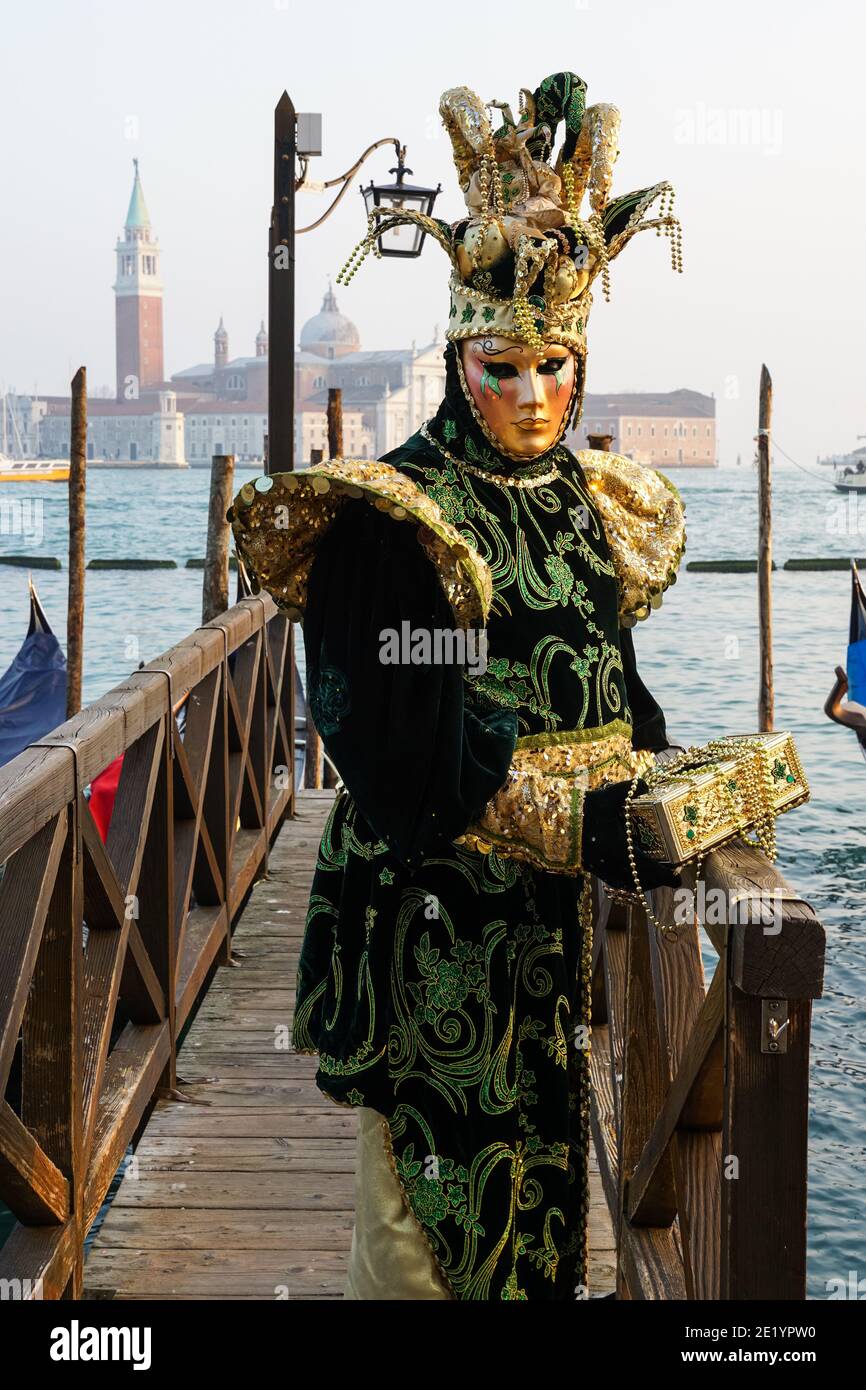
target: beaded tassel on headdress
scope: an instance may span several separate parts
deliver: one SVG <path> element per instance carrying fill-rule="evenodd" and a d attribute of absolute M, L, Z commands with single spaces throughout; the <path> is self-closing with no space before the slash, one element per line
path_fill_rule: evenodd
<path fill-rule="evenodd" d="M 673 212 L 674 190 L 665 182 L 616 199 L 610 196 L 613 168 L 619 150 L 619 112 L 606 103 L 585 107 L 586 84 L 573 73 L 558 73 L 544 80 L 535 91 L 521 90 L 518 121 L 505 102 L 484 103 L 467 87 L 452 88 L 441 96 L 440 113 L 451 141 L 459 183 L 466 201 L 466 217 L 450 225 L 413 211 L 376 208 L 369 214 L 367 230 L 336 279 L 347 285 L 371 251 L 379 257 L 379 237 L 403 223 L 420 227 L 440 243 L 452 262 L 450 315 L 446 337 L 453 341 L 485 333 L 513 338 L 539 349 L 546 342 L 559 342 L 582 354 L 586 352 L 586 324 L 592 301 L 591 284 L 599 276 L 606 300 L 610 295 L 610 263 L 638 231 L 652 229 L 670 239 L 672 268 L 682 271 L 681 227 Z M 554 163 L 553 147 L 559 125 L 564 122 L 564 141 Z M 495 131 L 489 113 L 496 111 L 501 123 Z M 580 214 L 585 197 L 590 205 L 585 215 Z M 647 216 L 658 200 L 657 217 Z"/>

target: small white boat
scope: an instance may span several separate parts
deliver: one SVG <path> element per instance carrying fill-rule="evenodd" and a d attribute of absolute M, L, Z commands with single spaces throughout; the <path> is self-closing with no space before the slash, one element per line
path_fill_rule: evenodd
<path fill-rule="evenodd" d="M 866 491 L 866 446 L 855 451 L 840 462 L 834 475 L 834 486 L 837 490 L 845 492 L 856 491 Z"/>
<path fill-rule="evenodd" d="M 834 485 L 837 490 L 845 492 L 854 491 L 866 491 L 866 446 L 862 446 L 847 454 L 831 455 L 817 460 L 819 465 L 834 467 Z M 857 438 L 865 438 L 861 435 Z"/>
<path fill-rule="evenodd" d="M 46 459 L 30 458 L 14 459 L 0 453 L 0 483 L 20 481 L 29 482 L 51 482 L 68 481 L 70 463 L 63 459 Z"/>

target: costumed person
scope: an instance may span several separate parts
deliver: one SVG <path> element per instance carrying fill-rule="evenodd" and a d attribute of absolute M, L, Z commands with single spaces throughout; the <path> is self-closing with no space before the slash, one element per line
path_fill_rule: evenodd
<path fill-rule="evenodd" d="M 835 669 L 836 680 L 823 708 L 830 719 L 854 730 L 862 753 L 866 759 L 866 601 L 856 564 L 852 559 L 852 591 L 847 658 L 848 670 L 838 665 Z"/>
<path fill-rule="evenodd" d="M 451 263 L 445 397 L 434 417 L 381 461 L 336 460 L 243 486 L 230 513 L 238 550 L 258 582 L 292 618 L 303 618 L 309 701 L 317 729 L 343 781 L 321 840 L 298 974 L 293 1047 L 318 1054 L 317 1084 L 336 1102 L 360 1108 L 356 1219 L 345 1297 L 360 1299 L 572 1300 L 587 1296 L 587 1251 L 592 874 L 614 888 L 634 889 L 622 808 L 629 786 L 668 744 L 662 711 L 637 674 L 631 627 L 658 607 L 684 548 L 684 515 L 678 492 L 661 474 L 615 454 L 568 450 L 561 442 L 583 399 L 590 286 L 639 229 L 666 232 L 679 268 L 679 231 L 667 183 L 610 200 L 619 115 L 609 105 L 585 109 L 585 84 L 573 74 L 557 74 L 522 96 L 519 119 L 500 103 L 495 132 L 484 104 L 466 87 L 446 92 L 440 101 L 468 211 L 454 226 L 410 211 L 374 213 L 345 279 L 383 231 L 413 222 L 443 247 Z M 680 882 L 672 867 L 634 852 L 645 888 Z M 441 635 L 465 641 L 463 664 L 436 654 Z M 566 138 L 554 165 L 552 144 L 563 121 Z"/>

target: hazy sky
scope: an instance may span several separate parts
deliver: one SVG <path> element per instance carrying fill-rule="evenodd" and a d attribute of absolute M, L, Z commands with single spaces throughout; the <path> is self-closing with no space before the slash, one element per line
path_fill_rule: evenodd
<path fill-rule="evenodd" d="M 816 454 L 849 449 L 866 429 L 864 390 L 864 23 L 852 0 L 730 0 L 724 4 L 589 0 L 405 3 L 275 0 L 68 0 L 12 1 L 4 6 L 0 108 L 3 147 L 0 233 L 0 384 L 23 391 L 62 392 L 78 363 L 87 364 L 91 388 L 114 383 L 114 245 L 126 213 L 134 155 L 139 157 L 146 198 L 162 248 L 167 373 L 210 358 L 217 319 L 224 315 L 232 356 L 249 353 L 266 304 L 266 239 L 270 200 L 272 108 L 285 86 L 299 109 L 324 113 L 324 153 L 311 174 L 320 180 L 342 172 L 372 139 L 393 134 L 406 142 L 417 181 L 444 184 L 436 212 L 451 220 L 463 207 L 436 107 L 443 88 L 466 83 L 483 97 L 517 101 L 518 89 L 566 67 L 587 80 L 589 102 L 610 101 L 622 110 L 623 130 L 614 193 L 670 178 L 684 228 L 684 275 L 671 272 L 666 242 L 649 233 L 633 241 L 613 267 L 611 304 L 597 291 L 590 326 L 589 390 L 696 388 L 717 397 L 722 463 L 752 456 L 759 365 L 766 360 L 775 381 L 775 439 L 799 461 L 813 467 Z M 338 299 L 370 348 L 424 344 L 447 315 L 446 258 L 429 242 L 419 263 L 369 261 Z M 318 308 L 329 274 L 335 274 L 362 231 L 361 198 L 353 188 L 327 224 L 298 243 L 297 327 Z M 311 194 L 298 196 L 299 224 L 316 216 L 324 199 Z M 391 165 L 387 148 L 368 162 L 363 176 L 380 178 Z"/>

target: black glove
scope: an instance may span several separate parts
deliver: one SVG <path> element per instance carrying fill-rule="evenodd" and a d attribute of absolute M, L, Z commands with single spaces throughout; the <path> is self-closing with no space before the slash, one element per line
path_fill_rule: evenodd
<path fill-rule="evenodd" d="M 624 808 L 631 782 L 621 781 L 586 792 L 584 800 L 582 835 L 582 864 L 611 887 L 636 891 L 628 856 Z M 646 891 L 662 886 L 678 887 L 683 880 L 671 862 L 653 859 L 634 843 L 634 855 L 641 886 Z M 635 795 L 643 794 L 647 789 L 646 783 L 639 778 Z"/>

